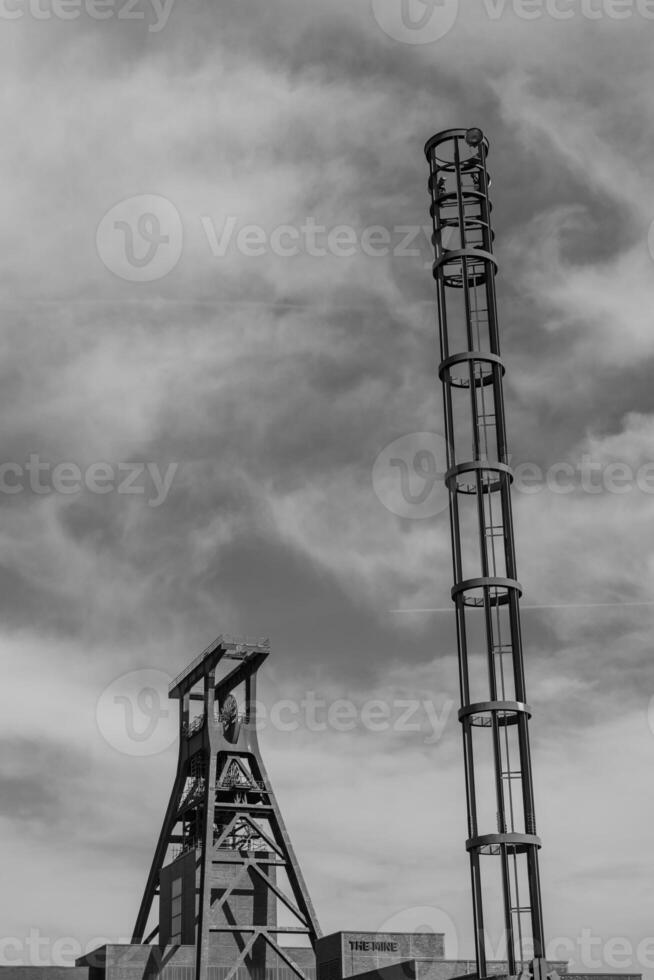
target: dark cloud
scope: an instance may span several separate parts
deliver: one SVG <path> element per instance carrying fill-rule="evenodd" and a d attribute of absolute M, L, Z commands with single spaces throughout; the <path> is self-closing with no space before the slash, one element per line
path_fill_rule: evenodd
<path fill-rule="evenodd" d="M 135 760 L 103 744 L 93 712 L 103 690 L 125 672 L 146 666 L 172 674 L 221 631 L 272 636 L 266 696 L 318 688 L 328 696 L 458 696 L 452 615 L 405 612 L 409 609 L 448 609 L 451 571 L 446 513 L 424 521 L 405 521 L 383 508 L 372 487 L 372 467 L 381 449 L 407 433 L 442 430 L 429 244 L 421 228 L 429 222 L 423 142 L 438 128 L 476 123 L 490 135 L 510 439 L 516 462 L 579 464 L 584 455 L 640 465 L 652 458 L 652 263 L 646 239 L 652 218 L 651 45 L 641 22 L 523 20 L 507 12 L 498 22 L 467 4 L 449 35 L 433 45 L 402 45 L 382 33 L 367 2 L 288 0 L 177 1 L 159 32 L 152 3 L 144 20 L 14 21 L 3 24 L 3 132 L 10 134 L 0 159 L 1 461 L 24 466 L 33 453 L 48 464 L 177 466 L 160 506 L 149 493 L 0 493 L 0 605 L 8 679 L 3 760 L 6 872 L 20 876 L 12 855 L 54 826 L 60 846 L 70 831 L 84 848 L 85 868 L 65 851 L 76 891 L 88 895 L 87 869 L 121 849 L 121 863 L 100 909 L 70 900 L 80 930 L 129 929 L 123 894 L 140 889 L 165 800 L 173 757 Z M 621 834 L 625 807 L 646 814 L 652 800 L 638 768 L 652 762 L 647 710 L 652 681 L 649 607 L 579 609 L 577 604 L 649 600 L 654 594 L 649 534 L 654 512 L 648 493 L 588 495 L 577 484 L 572 494 L 514 495 L 524 603 L 552 608 L 524 612 L 524 630 L 544 833 L 553 870 L 579 861 L 564 892 L 603 880 L 615 898 L 614 871 L 568 836 L 570 811 L 621 839 L 618 859 L 637 876 L 633 855 L 650 837 L 639 816 L 629 842 Z M 462 778 L 454 713 L 440 744 L 428 751 L 419 740 L 265 735 L 266 751 L 321 913 L 336 929 L 375 892 L 380 862 L 406 848 L 392 896 L 379 888 L 362 927 L 376 928 L 393 911 L 432 894 L 437 869 L 463 938 L 469 920 L 463 847 Z M 184 242 L 178 266 L 152 283 L 125 281 L 104 266 L 94 243 L 99 222 L 114 204 L 138 194 L 162 194 L 180 213 Z M 300 230 L 310 218 L 327 230 L 346 224 L 356 235 L 354 255 L 247 256 L 232 237 L 223 258 L 213 254 L 206 231 L 257 224 L 269 235 L 283 224 Z M 415 254 L 365 255 L 360 237 L 377 224 L 399 245 L 401 226 L 415 226 Z M 545 864 L 553 928 L 587 923 L 574 898 L 563 900 Z M 404 809 L 417 793 L 430 817 L 407 839 Z M 27 893 L 12 912 L 15 931 L 31 921 Z M 593 904 L 592 915 L 607 930 L 611 911 Z M 346 910 L 337 898 L 346 879 L 354 897 Z M 634 914 L 633 935 L 650 927 Z M 434 867 L 422 861 L 433 842 Z M 51 854 L 53 875 L 65 870 Z M 604 846 L 595 828 L 594 855 Z"/>

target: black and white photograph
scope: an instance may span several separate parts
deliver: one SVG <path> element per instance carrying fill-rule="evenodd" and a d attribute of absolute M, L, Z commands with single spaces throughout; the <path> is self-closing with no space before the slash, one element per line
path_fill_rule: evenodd
<path fill-rule="evenodd" d="M 0 0 L 0 980 L 654 980 L 654 0 Z"/>

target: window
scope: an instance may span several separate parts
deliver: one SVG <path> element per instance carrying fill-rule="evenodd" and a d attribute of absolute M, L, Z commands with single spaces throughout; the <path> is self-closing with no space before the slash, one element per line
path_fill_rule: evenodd
<path fill-rule="evenodd" d="M 171 918 L 170 941 L 172 945 L 180 945 L 182 941 L 182 878 L 178 877 L 172 880 L 171 893 L 172 897 L 171 906 Z"/>

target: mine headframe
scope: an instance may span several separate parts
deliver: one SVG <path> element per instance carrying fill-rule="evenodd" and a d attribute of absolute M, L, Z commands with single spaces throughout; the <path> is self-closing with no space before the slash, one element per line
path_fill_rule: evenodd
<path fill-rule="evenodd" d="M 221 635 L 169 685 L 169 698 L 179 700 L 179 753 L 175 779 L 133 934 L 133 943 L 157 943 L 162 949 L 184 944 L 196 945 L 196 980 L 207 980 L 209 965 L 229 965 L 225 980 L 230 980 L 244 964 L 250 973 L 281 962 L 301 980 L 305 980 L 304 973 L 278 939 L 285 934 L 312 945 L 320 935 L 317 919 L 261 756 L 257 735 L 257 673 L 271 651 L 268 639 L 256 642 Z M 158 919 L 154 921 L 154 904 L 158 902 Z"/>

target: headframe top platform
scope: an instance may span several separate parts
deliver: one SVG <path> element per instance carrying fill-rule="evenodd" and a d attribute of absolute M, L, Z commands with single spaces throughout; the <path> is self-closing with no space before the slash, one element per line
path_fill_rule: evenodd
<path fill-rule="evenodd" d="M 208 670 L 217 665 L 222 658 L 244 661 L 258 658 L 257 667 L 270 655 L 270 638 L 255 640 L 245 637 L 238 637 L 225 634 L 220 634 L 212 643 L 181 672 L 173 679 L 169 686 L 168 692 L 170 699 L 181 699 L 185 692 L 196 685 Z"/>

